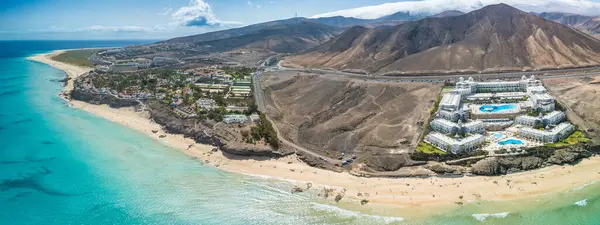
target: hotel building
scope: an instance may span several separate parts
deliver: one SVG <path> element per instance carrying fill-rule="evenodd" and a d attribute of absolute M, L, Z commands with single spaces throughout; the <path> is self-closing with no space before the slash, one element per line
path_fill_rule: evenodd
<path fill-rule="evenodd" d="M 463 152 L 472 151 L 476 149 L 483 144 L 485 139 L 483 135 L 479 134 L 475 134 L 462 139 L 456 139 L 437 132 L 433 132 L 426 136 L 425 141 L 430 144 L 442 150 L 447 152 L 449 151 L 456 154 Z"/>
<path fill-rule="evenodd" d="M 553 111 L 544 116 L 540 113 L 541 114 L 537 117 L 530 116 L 524 115 L 520 116 L 515 119 L 515 123 L 523 125 L 533 127 L 537 124 L 538 124 L 545 127 L 545 126 L 550 125 L 555 125 L 563 121 L 566 117 L 565 113 L 561 111 Z"/>
<path fill-rule="evenodd" d="M 521 136 L 532 139 L 542 142 L 549 143 L 554 143 L 559 141 L 567 137 L 575 131 L 575 127 L 568 122 L 564 122 L 559 124 L 555 127 L 550 130 L 541 130 L 528 127 L 522 128 L 518 130 L 518 134 Z"/>
<path fill-rule="evenodd" d="M 466 80 L 461 77 L 456 84 L 455 88 L 442 96 L 435 118 L 430 124 L 433 131 L 425 137 L 425 141 L 443 150 L 455 153 L 474 150 L 483 144 L 485 139 L 484 134 L 486 130 L 493 131 L 501 131 L 517 124 L 529 127 L 519 128 L 517 133 L 522 136 L 545 142 L 555 142 L 569 135 L 574 131 L 574 127 L 569 123 L 561 123 L 566 117 L 564 113 L 559 111 L 554 111 L 555 101 L 553 97 L 548 94 L 546 89 L 534 75 L 530 77 L 523 76 L 520 80 L 510 81 L 476 82 L 471 76 Z M 544 116 L 534 117 L 522 115 L 529 109 L 533 109 L 548 113 Z M 556 126 L 545 131 L 531 128 L 537 125 L 550 126 Z M 451 137 L 455 134 L 466 134 L 466 138 Z M 470 121 L 465 123 L 461 121 Z"/>
<path fill-rule="evenodd" d="M 478 120 L 474 121 L 470 121 L 463 124 L 460 120 L 456 123 L 448 120 L 442 119 L 434 119 L 430 124 L 433 130 L 442 133 L 446 134 L 467 133 L 485 133 L 485 127 L 483 122 Z"/>

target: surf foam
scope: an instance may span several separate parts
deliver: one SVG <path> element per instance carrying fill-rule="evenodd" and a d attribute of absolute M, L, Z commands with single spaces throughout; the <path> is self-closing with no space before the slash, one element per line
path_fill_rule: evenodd
<path fill-rule="evenodd" d="M 482 222 L 486 220 L 488 218 L 504 218 L 509 215 L 509 212 L 501 212 L 503 213 L 487 214 L 472 214 L 473 217 L 478 220 Z"/>
<path fill-rule="evenodd" d="M 585 199 L 574 203 L 575 205 L 580 206 L 582 207 L 587 205 L 587 199 Z"/>
<path fill-rule="evenodd" d="M 380 216 L 374 215 L 370 215 L 362 213 L 344 209 L 337 207 L 329 205 L 317 203 L 312 203 L 312 208 L 316 210 L 323 211 L 331 212 L 336 214 L 337 216 L 349 218 L 364 218 L 378 221 L 378 222 L 387 224 L 391 223 L 404 221 L 405 219 L 400 217 Z"/>

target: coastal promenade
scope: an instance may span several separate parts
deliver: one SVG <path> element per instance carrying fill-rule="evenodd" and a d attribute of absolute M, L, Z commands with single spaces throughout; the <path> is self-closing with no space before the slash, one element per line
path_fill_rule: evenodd
<path fill-rule="evenodd" d="M 384 206 L 388 210 L 397 210 L 418 217 L 424 217 L 455 209 L 463 205 L 483 201 L 499 201 L 503 202 L 520 201 L 534 202 L 539 198 L 554 194 L 558 194 L 585 186 L 600 179 L 600 157 L 586 159 L 574 166 L 552 166 L 537 170 L 496 177 L 467 176 L 461 177 L 397 178 L 399 179 L 357 177 L 347 173 L 339 173 L 308 166 L 300 161 L 294 155 L 278 159 L 258 158 L 247 158 L 211 151 L 212 146 L 198 144 L 182 135 L 168 134 L 162 130 L 160 125 L 155 123 L 143 112 L 137 112 L 132 108 L 114 109 L 104 105 L 94 105 L 77 101 L 71 101 L 74 107 L 130 128 L 153 138 L 157 141 L 172 147 L 209 166 L 213 166 L 230 172 L 271 179 L 285 180 L 301 186 L 311 183 L 315 192 L 321 191 L 325 187 L 334 189 L 334 193 L 346 192 L 341 203 L 357 204 L 360 208 L 360 201 L 364 199 L 369 201 L 368 205 L 362 207 L 377 207 Z M 48 55 L 38 55 L 31 60 L 46 58 L 45 61 L 60 69 L 68 70 L 69 65 L 49 61 Z M 74 77 L 86 72 L 86 67 L 76 71 L 70 70 Z M 514 204 L 510 210 L 516 210 Z M 158 129 L 157 133 L 151 132 Z"/>

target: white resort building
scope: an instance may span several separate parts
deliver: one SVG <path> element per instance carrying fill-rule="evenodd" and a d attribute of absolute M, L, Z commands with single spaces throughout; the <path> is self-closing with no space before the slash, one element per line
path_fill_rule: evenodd
<path fill-rule="evenodd" d="M 227 114 L 229 115 L 225 115 L 223 119 L 223 122 L 227 124 L 240 123 L 245 123 L 248 119 L 248 117 L 244 115 L 236 114 Z"/>
<path fill-rule="evenodd" d="M 436 132 L 432 132 L 426 136 L 426 142 L 444 151 L 449 151 L 456 154 L 456 153 L 472 151 L 478 148 L 485 140 L 484 136 L 480 134 L 475 134 L 461 139 L 449 137 L 444 134 Z"/>
<path fill-rule="evenodd" d="M 518 130 L 518 134 L 521 136 L 545 143 L 554 143 L 559 141 L 567 137 L 575 131 L 575 127 L 571 124 L 567 122 L 559 124 L 553 128 L 549 130 L 544 130 L 536 129 L 528 127 L 522 128 Z"/>
<path fill-rule="evenodd" d="M 543 116 L 541 112 L 538 117 L 529 116 L 525 115 L 520 116 L 515 119 L 515 123 L 523 125 L 533 127 L 537 125 L 544 127 L 548 125 L 555 125 L 563 121 L 566 117 L 564 112 L 560 111 L 553 111 Z"/>
<path fill-rule="evenodd" d="M 555 111 L 555 99 L 548 94 L 541 81 L 532 75 L 531 77 L 523 76 L 520 80 L 508 81 L 476 82 L 471 76 L 466 80 L 461 77 L 456 83 L 455 88 L 444 94 L 439 103 L 439 108 L 430 124 L 432 131 L 425 137 L 424 141 L 442 150 L 456 153 L 475 150 L 483 145 L 486 139 L 486 131 L 503 131 L 508 129 L 515 134 L 545 143 L 559 141 L 571 134 L 576 129 L 569 122 L 563 122 L 566 118 L 565 112 Z M 531 111 L 539 111 L 541 115 L 537 117 L 524 115 Z M 509 141 L 509 143 L 524 143 L 515 141 Z M 498 143 L 499 146 L 505 143 Z"/>

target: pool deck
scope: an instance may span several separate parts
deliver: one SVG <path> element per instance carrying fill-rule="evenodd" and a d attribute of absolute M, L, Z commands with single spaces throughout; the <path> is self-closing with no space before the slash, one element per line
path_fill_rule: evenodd
<path fill-rule="evenodd" d="M 516 132 L 512 132 L 509 130 L 515 130 L 517 127 L 513 126 L 504 131 L 494 132 L 489 132 L 486 136 L 487 145 L 482 146 L 482 150 L 487 151 L 492 155 L 499 155 L 494 151 L 502 150 L 506 150 L 511 153 L 511 148 L 517 148 L 517 151 L 520 151 L 520 147 L 531 148 L 544 145 L 544 143 L 539 142 L 525 139 L 516 135 Z M 510 139 L 523 141 L 523 144 L 512 144 L 500 145 L 499 142 L 507 140 L 511 140 Z M 498 134 L 502 134 L 502 137 L 498 138 Z"/>

